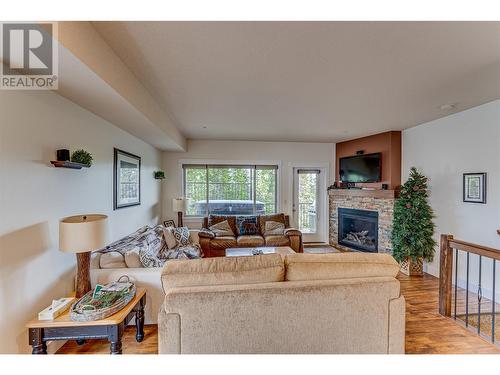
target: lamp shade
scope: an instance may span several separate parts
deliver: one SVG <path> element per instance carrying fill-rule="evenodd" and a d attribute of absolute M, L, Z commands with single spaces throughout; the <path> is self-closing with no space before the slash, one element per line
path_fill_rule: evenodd
<path fill-rule="evenodd" d="M 172 201 L 172 210 L 175 212 L 184 212 L 186 208 L 187 200 L 186 198 L 173 198 Z"/>
<path fill-rule="evenodd" d="M 108 228 L 107 227 L 107 216 L 98 214 L 91 214 L 87 215 L 80 215 L 67 217 L 62 219 L 59 224 L 59 247 L 60 251 L 74 253 L 81 253 L 96 250 L 104 247 L 107 243 Z"/>

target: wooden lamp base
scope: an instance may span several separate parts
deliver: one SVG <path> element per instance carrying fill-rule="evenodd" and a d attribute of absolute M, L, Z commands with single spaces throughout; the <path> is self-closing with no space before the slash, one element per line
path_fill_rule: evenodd
<path fill-rule="evenodd" d="M 184 212 L 180 211 L 178 213 L 178 227 L 182 227 L 183 225 L 183 213 Z"/>
<path fill-rule="evenodd" d="M 91 252 L 86 252 L 82 253 L 76 253 L 77 261 L 77 266 L 76 289 L 76 298 L 80 298 L 84 296 L 87 292 L 91 290 L 90 273 L 90 264 Z"/>

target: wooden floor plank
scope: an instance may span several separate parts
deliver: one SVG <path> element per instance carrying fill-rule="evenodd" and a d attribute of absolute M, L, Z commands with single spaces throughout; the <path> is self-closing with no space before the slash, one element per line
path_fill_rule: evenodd
<path fill-rule="evenodd" d="M 401 283 L 401 292 L 405 296 L 407 312 L 406 317 L 406 354 L 478 354 L 483 353 L 500 354 L 500 349 L 459 324 L 452 319 L 441 316 L 438 312 L 439 283 L 436 277 L 426 274 L 422 277 L 410 277 L 401 274 L 397 277 Z"/>
<path fill-rule="evenodd" d="M 406 317 L 406 354 L 476 354 L 483 353 L 500 354 L 500 349 L 459 324 L 450 318 L 446 318 L 438 314 L 438 279 L 425 273 L 424 277 L 409 277 L 401 274 L 397 277 L 401 283 L 401 292 L 405 296 L 407 312 Z M 157 354 L 157 325 L 150 325 L 145 327 L 145 340 L 139 344 L 135 340 L 135 327 L 128 327 L 125 331 L 123 338 L 123 354 Z M 85 345 L 79 346 L 73 341 L 68 342 L 59 350 L 57 354 L 109 354 L 109 344 L 104 340 L 88 341 Z"/>

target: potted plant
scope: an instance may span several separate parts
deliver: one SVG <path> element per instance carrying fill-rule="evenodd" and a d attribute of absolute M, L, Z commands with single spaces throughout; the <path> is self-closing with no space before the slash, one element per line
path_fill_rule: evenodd
<path fill-rule="evenodd" d="M 392 236 L 393 256 L 401 265 L 401 271 L 408 275 L 423 275 L 423 260 L 430 262 L 434 257 L 436 242 L 433 238 L 434 230 L 435 225 L 432 220 L 434 216 L 433 211 L 428 202 L 428 196 L 427 177 L 418 172 L 416 168 L 412 166 L 409 178 L 401 188 L 399 197 L 396 201 L 394 210 Z"/>
<path fill-rule="evenodd" d="M 161 171 L 154 171 L 154 178 L 157 179 L 165 179 L 165 174 L 164 172 L 160 170 Z"/>
<path fill-rule="evenodd" d="M 71 156 L 71 162 L 83 164 L 86 167 L 90 167 L 92 164 L 93 159 L 92 155 L 88 152 L 82 149 L 81 149 L 74 151 Z"/>

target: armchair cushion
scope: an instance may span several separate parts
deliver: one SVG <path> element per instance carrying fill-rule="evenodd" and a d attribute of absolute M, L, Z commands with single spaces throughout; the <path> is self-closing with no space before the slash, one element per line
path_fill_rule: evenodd
<path fill-rule="evenodd" d="M 290 245 L 290 241 L 288 237 L 283 235 L 271 235 L 263 237 L 265 238 L 265 245 L 271 247 L 285 246 L 289 246 Z"/>
<path fill-rule="evenodd" d="M 224 250 L 228 248 L 236 247 L 237 245 L 236 237 L 232 236 L 224 236 L 220 237 L 214 237 L 216 238 L 210 240 L 210 248 L 214 250 Z"/>
<path fill-rule="evenodd" d="M 265 242 L 264 238 L 262 236 L 258 235 L 240 235 L 237 239 L 237 245 L 240 247 L 255 247 L 264 246 Z"/>

